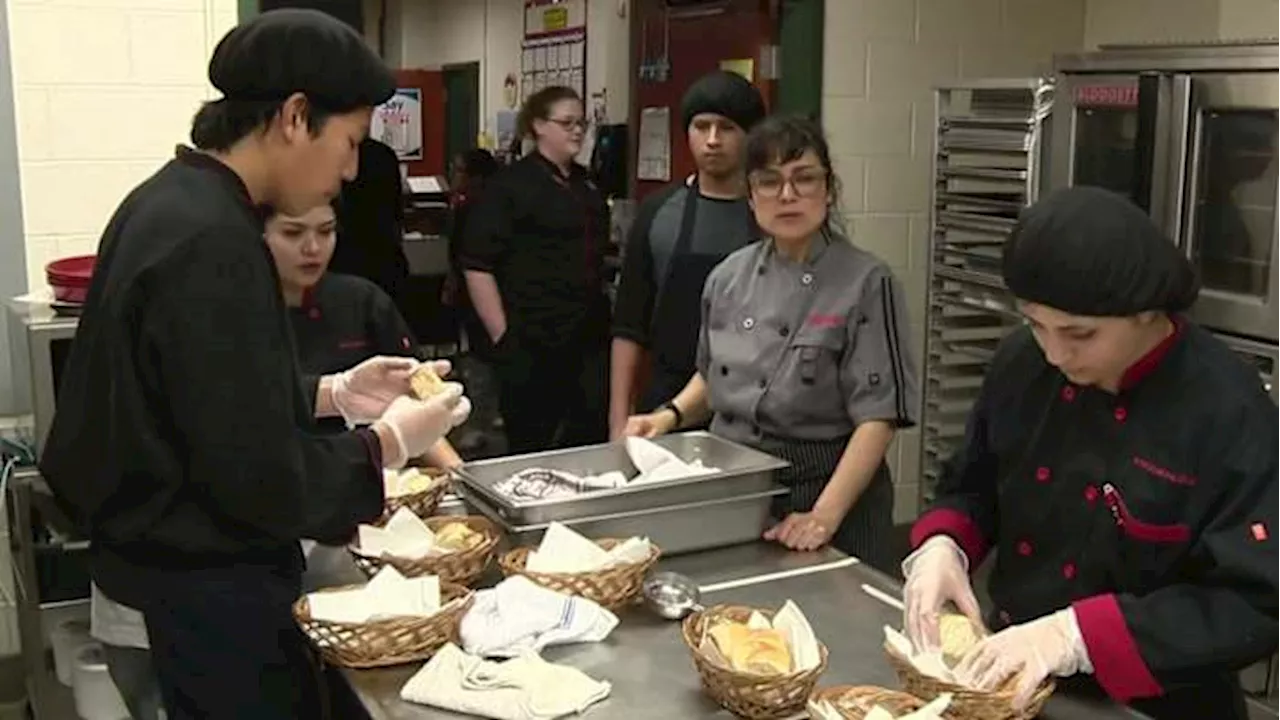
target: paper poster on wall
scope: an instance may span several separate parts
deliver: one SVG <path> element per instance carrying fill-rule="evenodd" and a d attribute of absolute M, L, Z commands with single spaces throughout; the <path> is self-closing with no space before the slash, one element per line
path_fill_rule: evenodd
<path fill-rule="evenodd" d="M 522 99 L 527 99 L 534 91 L 535 76 L 532 72 L 523 74 L 521 84 L 521 95 Z"/>
<path fill-rule="evenodd" d="M 555 2 L 535 1 L 525 3 L 524 37 L 529 38 L 555 36 L 582 31 L 586 26 L 587 5 L 586 0 L 556 0 Z"/>
<path fill-rule="evenodd" d="M 637 179 L 642 180 L 668 182 L 670 178 L 671 150 L 670 139 L 670 109 L 666 107 L 645 107 L 641 112 L 639 131 L 637 167 Z"/>
<path fill-rule="evenodd" d="M 389 100 L 375 109 L 371 119 L 370 136 L 385 143 L 394 150 L 401 161 L 423 159 L 423 145 L 421 99 L 421 90 L 417 88 L 399 88 Z"/>
<path fill-rule="evenodd" d="M 754 61 L 750 58 L 744 59 L 732 59 L 719 61 L 720 69 L 740 75 L 749 82 L 754 82 Z"/>
<path fill-rule="evenodd" d="M 503 149 L 510 148 L 515 138 L 518 112 L 510 110 L 504 110 L 497 113 L 495 121 L 496 139 L 497 147 Z"/>
<path fill-rule="evenodd" d="M 585 89 L 584 74 L 583 70 L 580 68 L 571 71 L 568 84 L 581 96 L 585 97 Z"/>
<path fill-rule="evenodd" d="M 585 42 L 579 41 L 570 44 L 570 67 L 576 67 L 584 66 L 585 61 Z"/>

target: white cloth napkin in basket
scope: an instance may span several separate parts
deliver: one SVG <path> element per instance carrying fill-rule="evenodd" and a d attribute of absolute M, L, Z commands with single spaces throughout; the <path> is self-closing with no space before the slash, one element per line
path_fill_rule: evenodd
<path fill-rule="evenodd" d="M 504 662 L 488 661 L 466 653 L 455 645 L 446 643 L 401 689 L 402 700 L 497 720 L 552 720 L 581 712 L 607 697 L 611 691 L 611 684 L 593 679 L 575 668 L 549 663 L 532 652 Z"/>
<path fill-rule="evenodd" d="M 603 641 L 619 623 L 617 616 L 588 599 L 563 594 L 538 585 L 519 575 L 508 578 L 492 589 L 477 591 L 473 605 L 462 619 L 460 629 L 461 643 L 466 652 L 483 657 L 514 657 L 552 645 Z"/>

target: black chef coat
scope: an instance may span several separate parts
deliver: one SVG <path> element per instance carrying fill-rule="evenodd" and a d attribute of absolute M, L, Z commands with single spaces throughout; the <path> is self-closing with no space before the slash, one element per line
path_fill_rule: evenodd
<path fill-rule="evenodd" d="M 330 271 L 364 277 L 379 285 L 388 295 L 399 300 L 404 285 L 410 274 L 408 263 L 403 251 L 404 217 L 404 197 L 399 160 L 394 150 L 378 140 L 367 138 L 359 145 L 358 173 L 355 179 L 345 184 L 337 204 L 338 228 L 336 245 L 329 267 Z"/>
<path fill-rule="evenodd" d="M 301 305 L 290 309 L 290 319 L 297 346 L 299 364 L 304 374 L 323 375 L 344 371 L 372 357 L 379 355 L 418 357 L 418 347 L 411 331 L 392 300 L 381 288 L 364 278 L 330 272 L 304 294 Z M 340 417 L 320 418 L 317 423 L 324 430 L 338 432 L 345 430 L 345 423 Z"/>
<path fill-rule="evenodd" d="M 975 569 L 993 544 L 999 548 L 990 589 L 996 609 L 991 621 L 994 630 L 1073 606 L 1094 670 L 1094 679 L 1111 697 L 1158 717 L 1234 718 L 1240 702 L 1233 671 L 1275 651 L 1277 640 L 1277 408 L 1263 390 L 1256 372 L 1207 331 L 1179 317 L 1175 333 L 1127 371 L 1118 395 L 1072 384 L 1046 361 L 1028 329 L 1018 330 L 1001 345 L 969 420 L 964 447 L 946 464 L 939 481 L 937 504 L 913 526 L 912 541 L 917 545 L 938 532 L 954 537 Z"/>
<path fill-rule="evenodd" d="M 317 379 L 300 377 L 277 273 L 263 237 L 263 224 L 242 182 L 229 168 L 201 153 L 185 153 L 167 164 L 126 198 L 107 225 L 99 249 L 99 260 L 60 390 L 59 405 L 39 466 L 60 501 L 87 526 L 92 542 L 94 581 L 113 599 L 145 610 L 151 588 L 166 581 L 167 570 L 269 567 L 293 577 L 302 570 L 298 538 L 348 538 L 358 523 L 375 518 L 382 510 L 381 460 L 376 439 L 366 430 L 333 436 L 311 434 Z"/>
<path fill-rule="evenodd" d="M 498 284 L 512 339 L 531 347 L 560 347 L 585 339 L 607 343 L 609 307 L 602 285 L 604 255 L 609 239 L 609 212 L 605 200 L 580 165 L 572 164 L 567 175 L 536 151 L 495 174 L 470 213 L 460 258 L 464 269 L 492 273 Z"/>

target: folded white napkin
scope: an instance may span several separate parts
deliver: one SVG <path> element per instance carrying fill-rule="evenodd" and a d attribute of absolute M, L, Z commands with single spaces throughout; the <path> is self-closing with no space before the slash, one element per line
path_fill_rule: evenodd
<path fill-rule="evenodd" d="M 360 588 L 330 592 L 315 592 L 307 595 L 311 615 L 315 620 L 352 624 L 358 624 L 389 617 L 428 617 L 440 611 L 441 594 L 439 578 L 435 576 L 405 578 L 392 567 L 386 566 L 370 582 Z"/>
<path fill-rule="evenodd" d="M 879 705 L 874 706 L 865 714 L 865 720 L 939 720 L 943 717 L 943 713 L 949 707 L 952 697 L 950 693 L 943 693 L 917 711 L 900 716 L 896 716 Z M 841 713 L 829 702 L 824 700 L 809 703 L 808 710 L 812 720 L 844 720 L 845 716 Z"/>
<path fill-rule="evenodd" d="M 536 652 L 550 645 L 603 641 L 620 621 L 612 612 L 585 598 L 565 595 L 538 585 L 519 575 L 507 578 L 492 589 L 477 592 L 473 605 L 462 619 L 460 633 L 462 646 L 469 653 L 483 657 L 515 657 L 527 652 Z"/>
<path fill-rule="evenodd" d="M 638 471 L 636 475 L 629 478 L 621 471 L 610 471 L 592 475 L 580 475 L 563 470 L 540 468 L 527 468 L 496 484 L 493 490 L 517 500 L 542 500 L 574 496 L 595 491 L 619 488 L 631 484 L 668 481 L 717 473 L 717 468 L 703 466 L 700 460 L 686 463 L 669 451 L 650 440 L 632 437 L 626 439 L 625 445 L 629 458 Z"/>
<path fill-rule="evenodd" d="M 435 536 L 428 526 L 409 509 L 402 507 L 393 514 L 384 527 L 362 524 L 358 525 L 357 534 L 358 550 L 361 554 L 376 557 L 388 556 L 412 559 L 425 557 L 435 549 Z"/>
<path fill-rule="evenodd" d="M 642 562 L 649 557 L 652 547 L 648 538 L 631 538 L 606 551 L 596 543 L 560 523 L 553 522 L 548 526 L 537 549 L 530 551 L 524 568 L 530 572 L 549 573 L 569 573 L 592 572 L 611 567 Z"/>
<path fill-rule="evenodd" d="M 886 642 L 907 660 L 915 669 L 923 674 L 948 683 L 960 684 L 956 676 L 944 661 L 941 651 L 923 652 L 916 652 L 910 640 L 901 633 L 886 625 L 884 631 Z"/>
<path fill-rule="evenodd" d="M 668 450 L 653 442 L 644 438 L 628 437 L 625 442 L 629 458 L 638 471 L 638 475 L 630 480 L 631 483 L 648 483 L 668 481 L 711 474 L 719 471 L 717 468 L 703 466 L 700 460 L 686 463 Z"/>
<path fill-rule="evenodd" d="M 547 662 L 532 652 L 501 663 L 488 661 L 466 653 L 453 644 L 446 644 L 404 685 L 399 696 L 406 701 L 438 707 L 446 710 L 500 720 L 550 720 L 578 713 L 609 696 L 611 683 L 596 680 L 576 669 Z"/>

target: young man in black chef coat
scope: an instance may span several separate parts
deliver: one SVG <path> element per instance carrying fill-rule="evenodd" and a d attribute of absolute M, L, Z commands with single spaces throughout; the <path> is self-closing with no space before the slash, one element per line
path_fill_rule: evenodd
<path fill-rule="evenodd" d="M 612 331 L 609 436 L 619 438 L 632 412 L 650 412 L 679 392 L 693 375 L 701 294 L 709 272 L 728 255 L 755 240 L 757 234 L 748 203 L 743 153 L 746 134 L 766 113 L 760 92 L 739 74 L 718 70 L 702 77 L 688 88 L 682 101 L 682 116 L 697 174 L 647 198 L 640 205 L 630 229 L 617 294 Z M 647 387 L 635 407 L 638 384 L 647 375 Z M 643 368 L 646 350 L 649 362 L 647 371 Z"/>
<path fill-rule="evenodd" d="M 192 139 L 198 149 L 167 164 L 126 198 L 108 224 L 99 248 L 99 261 L 61 388 L 60 405 L 40 465 L 57 498 L 90 531 L 92 579 L 109 596 L 143 612 L 168 718 L 321 718 L 316 666 L 289 609 L 300 593 L 301 538 L 349 538 L 358 522 L 374 519 L 382 510 L 382 469 L 423 453 L 464 416 L 469 406 L 457 385 L 426 403 L 406 397 L 414 359 L 375 358 L 339 375 L 300 378 L 276 271 L 264 241 L 259 204 L 298 214 L 332 197 L 356 170 L 356 148 L 368 129 L 371 109 L 393 93 L 393 76 L 353 30 L 318 11 L 282 10 L 263 14 L 231 31 L 215 48 L 208 76 L 224 97 L 204 105 L 193 121 Z M 312 418 L 338 414 L 371 427 L 338 435 L 314 434 Z"/>
<path fill-rule="evenodd" d="M 978 645 L 957 667 L 962 679 L 986 689 L 1018 672 L 1021 701 L 1047 676 L 1081 676 L 1059 683 L 1059 691 L 1106 694 L 1155 718 L 1246 719 L 1237 670 L 1277 650 L 1277 410 L 1254 370 L 1211 334 L 1180 314 L 1195 302 L 1199 286 L 1190 263 L 1137 206 L 1105 190 L 1082 187 L 1056 192 L 1024 212 L 1004 249 L 1003 276 L 1028 324 L 1001 344 L 968 423 L 965 444 L 947 463 L 939 481 L 936 504 L 916 522 L 911 539 L 919 549 L 905 562 L 907 631 L 920 646 L 937 643 L 937 613 L 950 601 L 976 619 L 979 611 L 965 571 L 977 567 L 992 546 L 999 548 L 989 590 L 995 605 L 987 619 L 995 634 Z"/>

